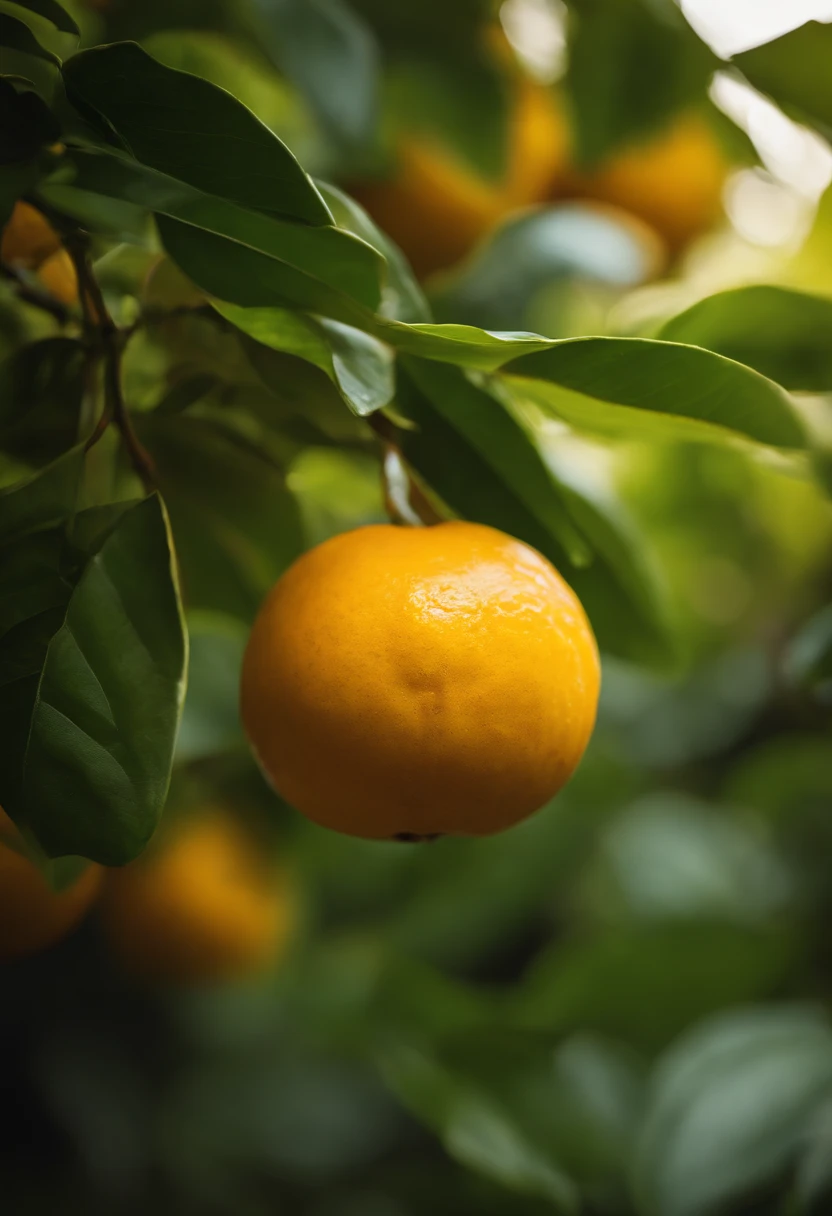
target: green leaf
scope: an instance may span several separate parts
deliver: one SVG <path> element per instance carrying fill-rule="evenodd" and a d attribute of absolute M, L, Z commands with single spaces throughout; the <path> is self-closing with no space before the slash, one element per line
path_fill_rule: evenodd
<path fill-rule="evenodd" d="M 281 309 L 244 309 L 230 305 L 217 304 L 217 311 L 237 328 L 262 345 L 302 358 L 320 368 L 333 382 L 350 408 L 360 417 L 388 405 L 394 393 L 394 373 L 392 352 L 380 342 L 359 330 L 328 319 L 320 319 Z"/>
<path fill-rule="evenodd" d="M 472 384 L 461 371 L 423 362 L 405 362 L 414 382 L 401 384 L 398 401 L 417 429 L 400 431 L 399 441 L 406 460 L 457 514 L 501 529 L 533 545 L 555 565 L 579 596 L 603 649 L 639 660 L 667 661 L 668 641 L 662 595 L 639 540 L 620 504 L 593 491 L 570 474 L 567 466 L 542 455 L 530 433 L 500 397 Z"/>
<path fill-rule="evenodd" d="M 380 277 L 384 266 L 381 257 L 364 241 L 329 225 L 307 226 L 263 214 L 207 194 L 180 180 L 130 160 L 122 155 L 73 149 L 68 153 L 42 193 L 60 205 L 62 190 L 72 189 L 130 203 L 218 235 L 226 236 L 246 247 L 245 256 L 256 250 L 358 300 L 372 310 L 380 303 Z"/>
<path fill-rule="evenodd" d="M 372 323 L 372 314 L 367 307 L 322 280 L 236 240 L 231 240 L 178 220 L 159 214 L 157 224 L 165 250 L 187 276 L 205 291 L 221 300 L 248 308 L 292 307 L 321 314 L 359 328 L 369 328 Z"/>
<path fill-rule="evenodd" d="M 24 53 L 59 66 L 61 61 L 58 57 L 39 43 L 27 25 L 6 13 L 0 12 L 0 46 Z"/>
<path fill-rule="evenodd" d="M 780 38 L 734 56 L 733 61 L 756 88 L 769 95 L 788 112 L 800 119 L 818 127 L 828 135 L 832 135 L 832 78 L 829 71 L 829 63 L 832 56 L 832 25 L 815 21 L 810 21 Z"/>
<path fill-rule="evenodd" d="M 791 683 L 812 689 L 816 697 L 824 703 L 832 703 L 832 604 L 824 607 L 811 618 L 791 641 L 784 657 L 784 665 L 786 676 Z"/>
<path fill-rule="evenodd" d="M 60 127 L 44 101 L 35 91 L 26 88 L 16 89 L 8 79 L 0 77 L 0 165 L 17 166 L 18 182 L 13 181 L 15 174 L 10 175 L 10 188 L 4 185 L 1 192 L 4 206 L 7 198 L 23 193 L 37 178 L 39 169 L 31 163 L 44 145 L 56 141 L 60 134 Z M 4 222 L 0 214 L 0 222 Z"/>
<path fill-rule="evenodd" d="M 29 580 L 17 583 L 12 610 L 16 617 L 3 638 L 4 714 L 18 723 L 10 734 L 15 744 L 3 767 L 3 806 L 24 829 L 31 831 L 49 857 L 75 853 L 109 865 L 123 864 L 140 853 L 157 824 L 165 799 L 184 689 L 186 646 L 167 519 L 160 499 L 155 495 L 139 503 L 105 510 L 108 526 L 102 534 L 100 511 L 80 516 L 69 535 L 54 530 L 39 533 L 26 552 Z M 95 544 L 86 558 L 84 543 L 94 537 Z"/>
<path fill-rule="evenodd" d="M 682 107 L 700 101 L 718 61 L 703 42 L 698 39 L 674 5 L 667 3 L 646 3 L 642 0 L 579 0 L 575 5 L 575 24 L 565 85 L 572 102 L 578 161 L 589 167 L 622 146 L 652 135 Z"/>
<path fill-rule="evenodd" d="M 400 1044 L 387 1049 L 381 1056 L 382 1072 L 386 1081 L 404 1104 L 437 1131 L 448 1153 L 462 1164 L 515 1191 L 547 1200 L 559 1213 L 577 1213 L 579 1194 L 546 1143 L 538 1144 L 506 1109 L 485 1090 L 467 1078 L 458 1076 L 423 1049 Z"/>
<path fill-rule="evenodd" d="M 436 491 L 454 508 L 453 456 L 439 440 L 438 432 L 450 430 L 465 447 L 470 447 L 475 462 L 483 468 L 483 481 L 476 491 L 486 512 L 493 518 L 482 518 L 482 514 L 461 512 L 487 523 L 501 516 L 500 503 L 507 505 L 511 523 L 523 525 L 515 534 L 544 551 L 556 550 L 559 560 L 566 553 L 572 563 L 586 565 L 592 553 L 565 508 L 557 486 L 530 435 L 498 400 L 469 381 L 461 370 L 442 367 L 424 361 L 406 360 L 405 367 L 417 394 L 405 394 L 402 404 L 420 430 L 401 432 L 402 448 L 406 458 Z M 530 531 L 535 539 L 523 534 Z"/>
<path fill-rule="evenodd" d="M 44 339 L 20 348 L 0 366 L 0 444 L 5 452 L 36 465 L 56 458 L 74 444 L 78 438 L 80 411 L 85 385 L 85 355 L 81 343 L 74 339 L 57 337 Z"/>
<path fill-rule="evenodd" d="M 417 323 L 406 324 L 377 317 L 373 329 L 375 334 L 405 354 L 490 371 L 522 355 L 549 350 L 554 341 L 530 333 L 490 332 L 466 325 Z"/>
<path fill-rule="evenodd" d="M 266 592 L 304 547 L 298 508 L 293 496 L 287 491 L 282 473 L 263 456 L 235 441 L 234 436 L 207 419 L 189 413 L 170 416 L 146 415 L 139 420 L 140 436 L 152 454 L 173 525 L 182 578 L 184 598 L 189 611 L 197 608 L 214 610 L 251 621 Z"/>
<path fill-rule="evenodd" d="M 80 37 L 80 31 L 75 21 L 57 0 L 5 0 L 5 2 L 33 13 L 44 18 L 53 24 L 58 31 Z"/>
<path fill-rule="evenodd" d="M 0 545 L 61 522 L 75 512 L 84 464 L 84 449 L 80 446 L 68 451 L 35 476 L 0 491 Z"/>
<path fill-rule="evenodd" d="M 659 1063 L 654 1077 L 637 1158 L 636 1191 L 644 1216 L 709 1216 L 722 1211 L 742 1198 L 760 1194 L 783 1174 L 801 1150 L 811 1119 L 823 1102 L 832 1098 L 832 1035 L 824 1017 L 813 1009 L 778 1007 L 724 1014 L 697 1028 L 673 1047 Z"/>
<path fill-rule="evenodd" d="M 377 116 L 378 49 L 371 30 L 344 0 L 256 0 L 255 8 L 259 15 L 265 48 L 277 66 L 306 99 L 323 124 L 335 138 L 349 145 L 364 144 L 372 136 Z"/>
<path fill-rule="evenodd" d="M 803 427 L 786 391 L 754 370 L 698 347 L 647 339 L 591 337 L 559 341 L 546 351 L 515 360 L 504 369 L 507 373 L 530 378 L 522 387 L 526 395 L 546 410 L 547 392 L 531 379 L 546 380 L 582 395 L 584 399 L 549 397 L 553 411 L 578 428 L 608 433 L 617 421 L 599 402 L 706 423 L 713 438 L 719 437 L 718 427 L 764 444 L 802 449 L 807 443 Z M 630 422 L 639 425 L 639 419 L 622 418 L 620 427 L 625 433 Z M 678 436 L 695 434 L 689 427 Z"/>
<path fill-rule="evenodd" d="M 702 300 L 666 322 L 657 335 L 662 340 L 703 347 L 751 367 L 790 390 L 816 392 L 832 391 L 832 299 L 775 286 L 755 285 L 721 292 Z"/>
<path fill-rule="evenodd" d="M 366 211 L 352 198 L 332 185 L 317 180 L 316 185 L 324 198 L 339 228 L 353 233 L 378 251 L 384 259 L 382 298 L 379 310 L 383 317 L 404 322 L 429 322 L 431 318 L 430 307 L 403 253 L 375 224 Z"/>
<path fill-rule="evenodd" d="M 83 109 L 100 114 L 122 144 L 138 161 L 207 192 L 265 213 L 314 224 L 326 224 L 331 220 L 326 205 L 288 148 L 244 106 L 230 94 L 200 78 L 165 67 L 134 43 L 124 42 L 80 52 L 64 65 L 64 77 L 70 100 L 78 100 Z"/>

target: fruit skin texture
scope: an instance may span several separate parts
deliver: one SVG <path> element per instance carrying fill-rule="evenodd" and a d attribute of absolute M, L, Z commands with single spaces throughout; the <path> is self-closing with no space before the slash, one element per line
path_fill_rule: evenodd
<path fill-rule="evenodd" d="M 277 956 L 288 939 L 292 918 L 291 902 L 285 880 L 277 879 L 254 841 L 232 814 L 221 808 L 212 808 L 178 823 L 138 861 L 111 873 L 102 909 L 102 922 L 113 950 L 127 971 L 147 980 L 188 985 L 224 981 L 259 969 Z"/>
<path fill-rule="evenodd" d="M 598 649 L 580 603 L 552 566 L 533 549 L 492 528 L 454 521 L 423 529 L 373 525 L 336 536 L 304 554 L 275 585 L 258 615 L 244 657 L 241 691 L 242 720 L 261 766 L 281 795 L 318 824 L 365 838 L 425 837 L 440 834 L 487 835 L 507 828 L 536 811 L 565 784 L 579 762 L 594 726 L 600 678 Z"/>
<path fill-rule="evenodd" d="M 562 194 L 571 197 L 586 197 L 617 206 L 645 221 L 661 235 L 673 252 L 678 252 L 717 221 L 722 211 L 722 191 L 729 169 L 729 165 L 706 121 L 697 115 L 689 113 L 683 115 L 650 141 L 624 148 L 595 170 L 587 173 L 574 169 L 563 178 Z"/>
<path fill-rule="evenodd" d="M 83 918 L 99 891 L 103 876 L 102 868 L 91 864 L 86 868 L 73 885 L 59 892 L 53 891 L 41 873 L 33 863 L 0 840 L 0 962 L 6 962 L 36 953 L 54 944 L 67 935 Z M 0 808 L 0 833 L 7 837 L 14 836 L 16 828 Z"/>
<path fill-rule="evenodd" d="M 419 278 L 457 263 L 501 219 L 512 210 L 545 201 L 565 160 L 568 138 L 566 124 L 550 90 L 524 78 L 515 84 L 515 99 L 510 120 L 508 163 L 504 180 L 492 182 L 478 176 L 435 139 L 417 134 L 403 135 L 397 148 L 396 174 L 387 180 L 352 183 L 349 190 L 406 254 Z"/>

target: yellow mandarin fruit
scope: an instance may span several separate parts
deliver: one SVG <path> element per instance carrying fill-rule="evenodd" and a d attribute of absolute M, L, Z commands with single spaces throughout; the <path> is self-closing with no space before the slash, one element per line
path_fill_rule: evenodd
<path fill-rule="evenodd" d="M 16 829 L 0 808 L 0 962 L 6 962 L 44 950 L 66 936 L 81 920 L 89 908 L 100 888 L 103 873 L 100 867 L 90 864 L 71 886 L 60 892 L 54 892 L 36 866 L 1 838 L 14 838 Z"/>
<path fill-rule="evenodd" d="M 632 213 L 654 227 L 675 253 L 713 225 L 721 215 L 723 187 L 730 167 L 706 120 L 695 114 L 685 114 L 653 139 L 621 150 L 596 169 L 587 173 L 575 169 L 565 180 L 564 193 L 574 197 L 588 197 L 612 204 Z"/>
<path fill-rule="evenodd" d="M 51 225 L 39 211 L 24 201 L 17 201 L 10 219 L 3 230 L 0 246 L 0 260 L 8 264 L 22 266 L 28 269 L 35 268 L 61 248 L 60 238 Z"/>
<path fill-rule="evenodd" d="M 545 201 L 565 160 L 568 132 L 552 91 L 523 77 L 514 83 L 514 101 L 510 117 L 507 171 L 503 181 L 488 181 L 466 166 L 439 142 L 427 135 L 408 134 L 399 141 L 395 175 L 388 179 L 354 184 L 349 188 L 383 230 L 402 248 L 420 278 L 459 261 L 498 221 L 515 208 Z"/>
<path fill-rule="evenodd" d="M 38 278 L 49 293 L 62 303 L 68 306 L 74 305 L 78 300 L 78 284 L 77 275 L 71 257 L 65 249 L 61 248 L 42 263 L 37 270 Z"/>
<path fill-rule="evenodd" d="M 263 605 L 251 633 L 242 669 L 241 706 L 244 726 L 262 768 L 282 796 L 317 823 L 359 837 L 413 839 L 445 834 L 486 835 L 505 829 L 536 811 L 566 783 L 580 760 L 594 725 L 600 678 L 599 659 L 593 634 L 578 599 L 552 566 L 534 549 L 494 529 L 464 521 L 423 528 L 372 525 L 336 536 L 304 554 L 277 583 Z"/>
<path fill-rule="evenodd" d="M 187 984 L 220 981 L 257 970 L 277 956 L 288 940 L 292 919 L 292 903 L 286 881 L 277 879 L 248 832 L 227 810 L 211 809 L 198 816 L 181 821 L 139 860 L 111 874 L 103 907 L 104 926 L 114 950 L 128 970 L 146 979 Z"/>

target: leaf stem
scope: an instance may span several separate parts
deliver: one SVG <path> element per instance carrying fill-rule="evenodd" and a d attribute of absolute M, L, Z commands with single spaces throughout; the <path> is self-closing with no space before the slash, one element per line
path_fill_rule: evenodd
<path fill-rule="evenodd" d="M 85 335 L 92 346 L 100 346 L 104 357 L 104 409 L 87 443 L 87 450 L 100 439 L 110 422 L 114 422 L 120 432 L 132 465 L 148 494 L 155 488 L 156 478 L 152 459 L 137 437 L 124 398 L 122 382 L 122 362 L 124 336 L 112 319 L 90 262 L 88 241 L 80 233 L 67 240 L 66 245 L 76 269 Z"/>
<path fill-rule="evenodd" d="M 382 473 L 385 508 L 393 522 L 411 526 L 431 526 L 444 522 L 411 474 L 398 446 L 395 426 L 382 414 L 377 412 L 369 416 L 367 422 L 382 442 L 384 453 Z"/>

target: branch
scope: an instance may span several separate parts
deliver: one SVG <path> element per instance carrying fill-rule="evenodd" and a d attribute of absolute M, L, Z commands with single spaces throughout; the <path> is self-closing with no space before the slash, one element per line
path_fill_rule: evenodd
<path fill-rule="evenodd" d="M 66 244 L 77 273 L 85 335 L 92 345 L 100 345 L 104 355 L 105 407 L 87 444 L 88 448 L 98 441 L 111 420 L 115 422 L 122 436 L 131 463 L 147 492 L 151 492 L 155 487 L 156 478 L 152 459 L 137 437 L 124 399 L 122 383 L 122 359 L 124 338 L 111 317 L 89 259 L 88 243 L 83 237 L 75 236 L 68 239 Z"/>

